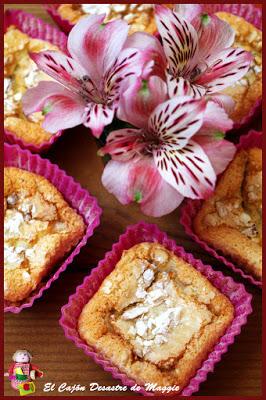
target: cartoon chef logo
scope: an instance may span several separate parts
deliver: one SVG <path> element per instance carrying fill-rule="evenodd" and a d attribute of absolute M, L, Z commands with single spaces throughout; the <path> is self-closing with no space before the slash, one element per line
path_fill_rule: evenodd
<path fill-rule="evenodd" d="M 43 372 L 35 365 L 31 364 L 32 357 L 30 353 L 26 350 L 18 350 L 12 355 L 13 362 L 10 366 L 8 371 L 5 375 L 10 379 L 12 388 L 19 392 L 21 396 L 31 394 L 35 392 L 35 387 L 34 380 L 39 377 L 43 377 Z"/>

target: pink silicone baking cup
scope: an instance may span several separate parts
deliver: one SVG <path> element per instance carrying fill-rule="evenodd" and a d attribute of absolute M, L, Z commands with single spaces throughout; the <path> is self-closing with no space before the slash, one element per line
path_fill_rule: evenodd
<path fill-rule="evenodd" d="M 49 42 L 57 46 L 62 51 L 66 53 L 67 51 L 67 38 L 65 34 L 54 27 L 37 18 L 30 14 L 20 10 L 7 10 L 5 13 L 4 22 L 5 30 L 11 25 L 14 25 L 23 32 L 33 38 L 41 39 Z M 62 135 L 63 131 L 59 131 L 51 136 L 49 140 L 37 145 L 29 143 L 18 137 L 9 130 L 5 129 L 4 134 L 5 141 L 6 141 L 12 144 L 18 144 L 22 148 L 30 150 L 31 152 L 38 153 L 48 150 L 53 143 Z"/>
<path fill-rule="evenodd" d="M 257 28 L 261 30 L 262 28 L 262 14 L 261 10 L 253 4 L 201 4 L 207 12 L 212 13 L 220 11 L 225 11 L 244 18 L 246 20 L 252 24 Z M 58 12 L 58 8 L 61 4 L 48 4 L 44 6 L 47 11 L 53 19 L 60 27 L 65 33 L 69 33 L 71 29 L 75 26 L 67 20 L 62 18 Z"/>
<path fill-rule="evenodd" d="M 67 20 L 62 18 L 58 11 L 58 6 L 59 8 L 60 4 L 47 4 L 43 6 L 58 26 L 67 34 L 70 32 L 74 25 Z"/>
<path fill-rule="evenodd" d="M 221 272 L 214 271 L 210 265 L 205 265 L 199 260 L 194 258 L 192 254 L 186 253 L 183 247 L 177 246 L 175 242 L 167 237 L 166 233 L 160 231 L 156 225 L 141 222 L 133 226 L 129 226 L 124 234 L 120 236 L 118 243 L 114 244 L 111 251 L 106 254 L 104 259 L 91 272 L 81 285 L 77 287 L 75 295 L 70 296 L 69 301 L 66 305 L 62 307 L 62 314 L 60 322 L 66 337 L 71 340 L 98 364 L 102 366 L 104 370 L 110 372 L 115 379 L 120 379 L 124 385 L 131 387 L 137 383 L 121 371 L 114 365 L 97 351 L 80 338 L 77 327 L 79 317 L 83 308 L 98 290 L 103 281 L 115 267 L 117 263 L 120 259 L 124 250 L 128 249 L 138 243 L 145 242 L 156 242 L 161 244 L 192 265 L 200 272 L 221 292 L 229 298 L 234 307 L 235 313 L 233 321 L 224 334 L 219 340 L 212 351 L 186 387 L 182 391 L 181 395 L 188 396 L 198 391 L 200 384 L 207 379 L 207 374 L 213 371 L 216 363 L 220 360 L 222 355 L 227 352 L 228 346 L 234 342 L 234 338 L 240 333 L 242 326 L 246 324 L 247 317 L 252 311 L 251 302 L 252 296 L 247 293 L 243 285 L 235 282 L 231 277 L 224 276 Z M 143 387 L 139 393 L 148 396 L 153 396 L 154 394 L 146 391 Z"/>
<path fill-rule="evenodd" d="M 262 282 L 255 279 L 252 275 L 245 272 L 230 260 L 212 248 L 205 242 L 198 237 L 195 233 L 193 229 L 193 221 L 200 208 L 202 204 L 202 200 L 187 200 L 184 206 L 182 207 L 181 212 L 180 222 L 184 227 L 186 233 L 205 250 L 225 265 L 231 269 L 236 273 L 240 275 L 254 285 L 262 288 Z M 237 149 L 247 149 L 253 147 L 257 147 L 262 148 L 262 132 L 252 130 L 246 135 L 241 136 Z"/>
<path fill-rule="evenodd" d="M 19 313 L 24 308 L 31 307 L 36 299 L 41 297 L 42 295 L 67 267 L 79 253 L 82 247 L 86 244 L 88 240 L 93 234 L 94 230 L 100 223 L 100 216 L 102 211 L 94 197 L 93 197 L 75 181 L 56 165 L 51 163 L 46 159 L 42 159 L 38 154 L 32 154 L 27 150 L 23 150 L 17 145 L 12 145 L 4 143 L 4 165 L 7 167 L 16 167 L 41 175 L 51 182 L 61 193 L 70 206 L 76 210 L 83 218 L 86 228 L 84 235 L 76 247 L 71 252 L 61 263 L 58 268 L 48 276 L 47 281 L 45 280 L 44 285 L 36 290 L 30 297 L 21 304 L 17 306 L 5 302 L 5 312 Z"/>

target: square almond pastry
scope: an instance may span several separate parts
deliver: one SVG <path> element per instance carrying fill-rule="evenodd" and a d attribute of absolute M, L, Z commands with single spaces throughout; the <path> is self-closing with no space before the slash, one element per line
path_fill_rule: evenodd
<path fill-rule="evenodd" d="M 180 391 L 185 387 L 231 322 L 234 315 L 234 308 L 228 298 L 221 293 L 199 272 L 192 266 L 160 244 L 144 242 L 126 250 L 112 272 L 106 278 L 91 300 L 85 305 L 79 318 L 78 329 L 81 338 L 128 376 L 136 381 L 139 385 L 154 384 L 161 386 L 179 386 Z"/>
<path fill-rule="evenodd" d="M 14 304 L 27 298 L 38 286 L 59 260 L 63 258 L 80 240 L 85 230 L 85 225 L 82 218 L 75 210 L 70 207 L 61 194 L 48 180 L 41 176 L 18 168 L 10 167 L 5 167 L 4 172 L 4 297 L 6 301 Z"/>
<path fill-rule="evenodd" d="M 258 148 L 251 148 L 251 149 L 239 151 L 218 182 L 215 192 L 210 198 L 204 201 L 200 210 L 194 220 L 194 229 L 196 234 L 203 240 L 209 244 L 214 248 L 229 256 L 247 272 L 253 274 L 257 279 L 262 279 L 262 150 Z"/>
<path fill-rule="evenodd" d="M 36 64 L 30 57 L 30 52 L 39 52 L 47 50 L 59 50 L 56 46 L 46 41 L 30 37 L 13 26 L 10 26 L 4 36 L 4 128 L 27 143 L 39 145 L 47 141 L 51 138 L 51 133 L 47 132 L 41 126 L 45 116 L 40 112 L 36 112 L 26 118 L 22 108 L 22 98 L 27 89 L 34 87 L 41 81 L 52 80 L 49 76 L 37 68 Z"/>

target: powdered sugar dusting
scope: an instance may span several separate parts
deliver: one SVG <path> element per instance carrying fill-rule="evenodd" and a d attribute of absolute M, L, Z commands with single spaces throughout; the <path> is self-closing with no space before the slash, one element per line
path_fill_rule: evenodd
<path fill-rule="evenodd" d="M 116 316 L 112 315 L 112 323 L 117 330 L 132 344 L 135 354 L 140 357 L 155 364 L 166 363 L 166 368 L 170 360 L 181 355 L 192 338 L 204 325 L 209 323 L 212 319 L 212 314 L 208 309 L 204 302 L 200 305 L 195 302 L 191 293 L 184 292 L 184 288 L 176 283 L 172 270 L 166 270 L 165 266 L 169 259 L 169 254 L 162 249 L 158 248 L 153 251 L 152 257 L 155 263 L 143 261 L 144 269 L 137 269 L 138 261 L 135 269 L 141 272 L 137 279 L 137 287 L 123 310 Z"/>
<path fill-rule="evenodd" d="M 173 289 L 172 284 L 167 273 L 161 273 L 161 279 L 155 281 L 151 287 L 149 287 L 155 277 L 155 273 L 151 268 L 147 268 L 143 273 L 136 292 L 136 297 L 141 298 L 144 304 L 129 307 L 122 315 L 121 318 L 125 320 L 133 320 L 134 325 L 130 327 L 129 333 L 136 336 L 136 342 L 142 350 L 140 355 L 142 356 L 148 352 L 152 346 L 161 344 L 167 342 L 167 336 L 170 329 L 180 323 L 181 319 L 181 312 L 184 306 L 178 305 L 176 306 L 170 294 Z M 156 308 L 160 306 L 160 312 L 157 312 Z"/>
<path fill-rule="evenodd" d="M 102 289 L 105 294 L 109 294 L 111 293 L 112 283 L 109 281 L 105 282 L 105 283 Z"/>

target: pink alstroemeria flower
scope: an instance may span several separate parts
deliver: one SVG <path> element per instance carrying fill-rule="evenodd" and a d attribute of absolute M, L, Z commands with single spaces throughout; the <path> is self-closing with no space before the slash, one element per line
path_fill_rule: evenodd
<path fill-rule="evenodd" d="M 215 15 L 199 14 L 200 9 L 198 5 L 188 5 L 176 5 L 176 12 L 160 5 L 155 5 L 155 11 L 157 26 L 162 40 L 164 51 L 168 61 L 167 80 L 168 84 L 169 96 L 188 95 L 198 98 L 214 94 L 221 91 L 243 77 L 248 71 L 252 58 L 251 54 L 245 51 L 241 48 L 235 48 L 231 47 L 234 41 L 234 32 L 230 25 L 216 16 Z M 219 100 L 221 104 L 225 99 L 228 107 L 228 100 L 225 96 Z"/>
<path fill-rule="evenodd" d="M 69 128 L 82 124 L 90 128 L 94 136 L 99 137 L 104 127 L 112 122 L 119 99 L 121 82 L 129 76 L 142 74 L 141 52 L 133 48 L 125 48 L 129 28 L 125 21 L 119 20 L 104 23 L 105 14 L 89 16 L 77 23 L 70 33 L 68 39 L 68 49 L 70 57 L 60 52 L 52 51 L 46 51 L 30 55 L 41 70 L 60 83 L 42 81 L 35 87 L 28 90 L 23 99 L 23 110 L 28 115 L 37 111 L 42 111 L 45 116 L 43 126 L 47 131 L 54 133 L 61 129 Z"/>
<path fill-rule="evenodd" d="M 134 48 L 140 50 L 142 54 L 143 60 L 142 59 L 143 65 L 142 78 L 147 79 L 151 75 L 156 75 L 165 80 L 166 76 L 165 73 L 167 66 L 167 60 L 165 56 L 163 48 L 159 40 L 153 35 L 149 34 L 145 32 L 136 32 L 130 35 L 129 35 L 124 47 L 130 48 Z"/>
<path fill-rule="evenodd" d="M 154 104 L 154 111 L 144 105 L 148 95 L 159 100 L 165 98 L 165 90 L 163 84 L 154 84 L 154 77 L 150 77 L 145 83 L 144 94 L 143 87 L 137 79 L 132 85 L 136 91 L 135 96 L 130 96 L 131 102 L 129 106 L 126 102 L 126 91 L 121 100 L 120 118 L 123 114 L 127 121 L 140 129 L 123 129 L 111 132 L 107 138 L 107 144 L 99 151 L 99 155 L 110 154 L 113 159 L 106 164 L 102 178 L 102 182 L 108 191 L 114 194 L 122 204 L 128 204 L 133 201 L 140 203 L 142 211 L 146 214 L 157 217 L 170 213 L 181 203 L 184 197 L 197 198 L 203 198 L 207 196 L 213 191 L 216 180 L 216 174 L 222 172 L 234 155 L 235 146 L 228 141 L 217 139 L 222 145 L 218 145 L 215 136 L 215 130 L 220 133 L 232 128 L 232 122 L 223 109 L 213 102 L 208 102 L 204 99 L 194 99 L 188 96 L 179 96 L 158 105 Z M 215 157 L 212 157 L 212 149 L 215 149 Z"/>

